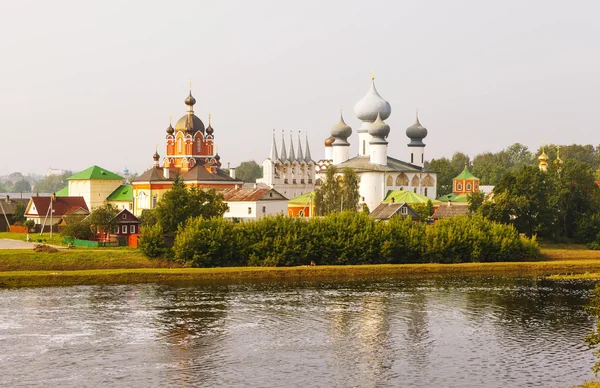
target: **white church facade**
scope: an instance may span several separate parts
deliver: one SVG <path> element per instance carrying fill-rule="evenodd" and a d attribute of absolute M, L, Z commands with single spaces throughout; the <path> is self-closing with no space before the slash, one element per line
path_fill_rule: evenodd
<path fill-rule="evenodd" d="M 417 116 L 415 123 L 406 129 L 406 134 L 410 141 L 407 146 L 409 163 L 389 156 L 387 138 L 390 132 L 390 126 L 384 122 L 391 114 L 391 105 L 380 96 L 375 87 L 373 77 L 371 87 L 365 96 L 354 106 L 354 113 L 362 123 L 358 131 L 358 155 L 350 158 L 350 144 L 347 139 L 352 135 L 352 128 L 346 124 L 341 115 L 339 122 L 332 127 L 330 132 L 331 136 L 325 141 L 325 161 L 318 161 L 318 165 L 326 165 L 328 160 L 339 170 L 350 168 L 356 172 L 360 178 L 359 190 L 361 202 L 367 205 L 370 210 L 374 210 L 386 196 L 388 190 L 408 190 L 435 199 L 436 195 L 437 173 L 424 167 L 424 151 L 425 145 L 422 140 L 427 136 L 427 129 L 421 125 Z M 325 172 L 321 168 L 320 173 Z"/>
<path fill-rule="evenodd" d="M 374 210 L 386 196 L 389 190 L 408 190 L 435 199 L 436 195 L 437 173 L 424 167 L 424 153 L 425 145 L 422 140 L 427 136 L 427 129 L 421 125 L 417 116 L 415 123 L 405 130 L 408 138 L 407 151 L 408 161 L 401 160 L 388 155 L 388 144 L 387 139 L 391 127 L 384 122 L 391 114 L 391 105 L 380 96 L 375 87 L 373 78 L 368 93 L 354 106 L 354 113 L 361 122 L 358 132 L 358 154 L 350 158 L 350 144 L 348 140 L 354 130 L 344 122 L 341 113 L 339 122 L 331 128 L 330 135 L 325 141 L 325 157 L 317 162 L 312 160 L 307 139 L 303 153 L 299 135 L 295 153 L 291 135 L 289 147 L 286 147 L 283 134 L 279 154 L 274 133 L 269 157 L 263 163 L 263 178 L 256 181 L 274 189 L 289 199 L 294 198 L 312 191 L 328 166 L 333 165 L 340 171 L 347 167 L 355 171 L 360 179 L 359 191 L 361 204 L 366 204 L 370 210 Z"/>

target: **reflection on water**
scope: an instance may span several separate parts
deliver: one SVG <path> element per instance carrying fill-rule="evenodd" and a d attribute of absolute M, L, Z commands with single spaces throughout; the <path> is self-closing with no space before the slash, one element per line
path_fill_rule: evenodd
<path fill-rule="evenodd" d="M 530 278 L 494 277 L 463 278 L 434 277 L 430 278 L 390 278 L 373 280 L 285 281 L 167 285 L 87 286 L 55 288 L 0 290 L 0 386 L 131 386 L 326 387 L 478 387 L 563 386 L 582 382 L 593 377 L 590 368 L 595 360 L 582 340 L 594 324 L 581 307 L 589 298 L 591 284 L 582 282 L 552 282 Z"/>

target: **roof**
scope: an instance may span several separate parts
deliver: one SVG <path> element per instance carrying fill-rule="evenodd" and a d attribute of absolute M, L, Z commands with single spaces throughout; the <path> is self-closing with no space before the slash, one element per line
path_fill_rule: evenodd
<path fill-rule="evenodd" d="M 373 171 L 378 172 L 435 172 L 435 171 L 399 160 L 388 156 L 387 159 L 387 165 L 374 164 L 370 162 L 370 157 L 366 156 L 357 156 L 335 166 L 339 169 L 347 167 L 351 168 L 357 172 L 357 173 Z"/>
<path fill-rule="evenodd" d="M 122 180 L 122 177 L 114 173 L 95 165 L 91 167 L 78 173 L 73 175 L 66 179 L 71 180 L 88 180 L 93 179 L 100 180 L 98 179 L 109 180 Z"/>
<path fill-rule="evenodd" d="M 395 203 L 406 203 L 410 204 L 415 203 L 426 203 L 430 201 L 434 204 L 440 203 L 439 201 L 407 190 L 389 190 L 386 196 L 382 202 L 385 203 L 392 202 L 392 198 Z"/>
<path fill-rule="evenodd" d="M 467 203 L 468 201 L 468 195 L 471 193 L 467 194 L 459 194 L 451 193 L 437 198 L 438 201 L 443 202 L 451 201 L 452 202 L 463 203 Z"/>
<path fill-rule="evenodd" d="M 107 197 L 107 201 L 133 201 L 133 192 L 132 185 L 128 184 L 124 184 L 122 185 L 121 185 L 116 189 Z"/>
<path fill-rule="evenodd" d="M 66 186 L 61 189 L 55 192 L 55 194 L 57 197 L 61 197 L 68 196 L 69 194 L 69 190 L 68 186 Z"/>
<path fill-rule="evenodd" d="M 480 179 L 476 177 L 468 170 L 469 169 L 465 166 L 463 170 L 459 175 L 452 179 L 457 180 L 478 180 Z"/>
<path fill-rule="evenodd" d="M 54 210 L 53 215 L 57 217 L 68 215 L 80 209 L 84 210 L 85 212 L 89 213 L 89 210 L 83 197 L 76 196 L 78 197 L 56 197 L 52 205 L 52 209 Z M 35 205 L 38 215 L 43 216 L 47 213 L 50 206 L 51 197 L 45 197 L 35 196 L 31 198 L 30 203 L 27 208 L 27 214 L 33 215 L 33 213 L 29 213 L 31 204 Z"/>
<path fill-rule="evenodd" d="M 275 190 L 270 188 L 258 188 L 254 189 L 246 188 L 240 188 L 238 189 L 227 189 L 220 191 L 224 197 L 224 201 L 229 202 L 254 202 L 262 200 L 287 200 L 286 198 Z"/>
<path fill-rule="evenodd" d="M 18 204 L 21 204 L 26 207 L 29 201 L 29 199 L 14 198 L 9 198 L 8 202 L 5 198 L 1 198 L 3 199 L 0 199 L 0 214 L 4 214 L 9 215 L 14 214 L 15 211 Z"/>
<path fill-rule="evenodd" d="M 304 194 L 288 200 L 288 205 L 305 205 L 309 204 L 312 200 L 314 204 L 315 191 L 307 193 Z"/>
<path fill-rule="evenodd" d="M 241 183 L 243 181 L 232 178 L 226 173 L 218 168 L 214 174 L 210 172 L 206 169 L 204 164 L 198 164 L 188 171 L 180 175 L 180 170 L 173 168 L 169 169 L 169 178 L 164 177 L 164 167 L 154 167 L 146 171 L 135 179 L 133 182 L 154 182 L 158 181 L 171 182 L 175 180 L 178 175 L 184 182 L 195 181 L 215 181 L 231 183 Z"/>
<path fill-rule="evenodd" d="M 469 214 L 468 206 L 460 205 L 440 205 L 431 217 L 434 219 L 448 218 L 460 215 L 465 215 Z"/>
<path fill-rule="evenodd" d="M 128 210 L 127 209 L 123 209 L 112 219 L 117 219 L 117 223 L 122 224 L 141 224 L 141 220 Z M 126 220 L 123 220 L 122 214 L 126 214 Z"/>
<path fill-rule="evenodd" d="M 405 206 L 408 210 L 408 214 L 404 216 L 410 215 L 413 218 L 420 218 L 418 214 L 406 203 L 380 203 L 369 215 L 371 218 L 383 220 L 387 220 L 396 214 L 401 215 L 400 210 Z"/>

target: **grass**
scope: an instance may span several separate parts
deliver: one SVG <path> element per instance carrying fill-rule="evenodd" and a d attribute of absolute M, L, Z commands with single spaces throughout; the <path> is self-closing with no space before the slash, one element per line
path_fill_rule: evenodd
<path fill-rule="evenodd" d="M 64 246 L 63 241 L 63 237 L 57 233 L 53 233 L 52 239 L 49 232 L 45 232 L 41 237 L 39 233 L 30 233 L 30 242 L 37 243 L 41 243 L 62 246 Z M 11 239 L 15 240 L 26 241 L 27 234 L 23 233 L 5 232 L 0 232 L 0 239 Z"/>

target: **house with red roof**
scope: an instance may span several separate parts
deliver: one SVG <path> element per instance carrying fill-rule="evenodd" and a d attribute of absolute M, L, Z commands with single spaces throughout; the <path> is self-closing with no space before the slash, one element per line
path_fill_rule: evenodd
<path fill-rule="evenodd" d="M 274 189 L 268 188 L 239 188 L 235 189 L 228 189 L 220 191 L 224 197 L 224 201 L 229 207 L 222 217 L 226 218 L 256 219 L 271 215 L 282 214 L 287 215 L 288 211 L 288 199 Z"/>
<path fill-rule="evenodd" d="M 57 225 L 66 217 L 70 215 L 80 215 L 83 217 L 91 214 L 84 198 L 80 196 L 73 196 L 59 197 L 55 196 L 49 197 L 34 196 L 30 198 L 25 211 L 25 217 L 29 220 L 33 220 L 36 225 Z"/>

